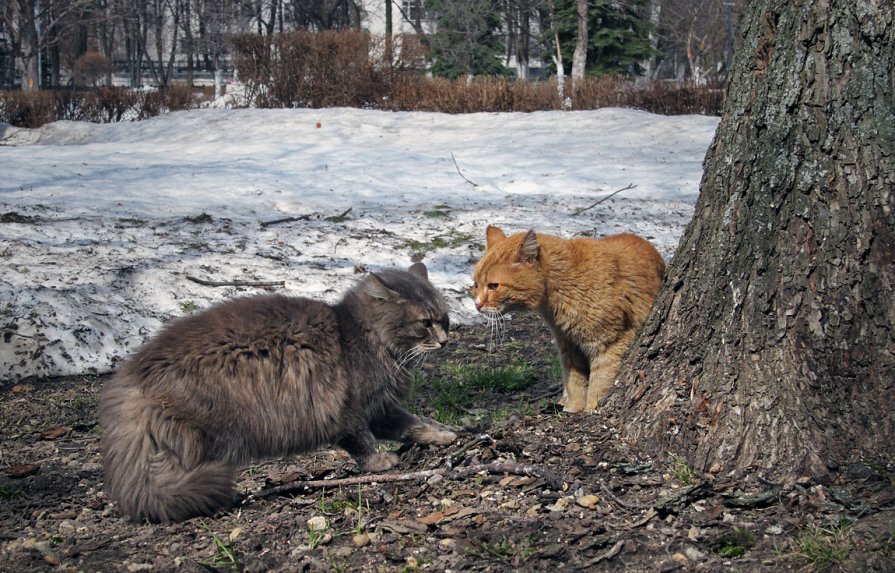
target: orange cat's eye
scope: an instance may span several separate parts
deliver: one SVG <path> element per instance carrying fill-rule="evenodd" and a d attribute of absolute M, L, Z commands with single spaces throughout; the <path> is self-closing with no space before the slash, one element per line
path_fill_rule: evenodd
<path fill-rule="evenodd" d="M 488 283 L 487 287 L 489 291 L 492 291 L 497 290 L 498 286 L 499 288 L 499 283 Z"/>

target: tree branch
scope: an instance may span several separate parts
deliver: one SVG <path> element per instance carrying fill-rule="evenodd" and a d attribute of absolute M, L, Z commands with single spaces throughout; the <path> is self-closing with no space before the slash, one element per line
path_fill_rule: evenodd
<path fill-rule="evenodd" d="M 462 178 L 473 186 L 478 187 L 479 185 L 466 177 L 461 171 L 454 155 L 452 151 L 450 153 L 456 169 L 458 173 Z"/>
<path fill-rule="evenodd" d="M 436 475 L 441 475 L 449 479 L 459 479 L 474 474 L 484 472 L 492 474 L 509 474 L 533 477 L 545 480 L 552 489 L 562 489 L 563 485 L 567 480 L 555 473 L 542 467 L 512 463 L 494 462 L 461 467 L 450 471 L 441 468 L 404 473 L 380 474 L 368 474 L 341 479 L 300 481 L 267 488 L 246 496 L 243 503 L 258 499 L 291 492 L 301 492 L 317 489 L 365 484 L 424 480 Z"/>
<path fill-rule="evenodd" d="M 632 183 L 627 186 L 623 188 L 617 190 L 613 192 L 607 196 L 602 198 L 589 206 L 579 209 L 572 214 L 572 216 L 577 216 L 583 212 L 595 207 L 617 194 L 623 191 L 631 189 L 638 187 Z"/>
<path fill-rule="evenodd" d="M 213 287 L 232 286 L 258 287 L 265 288 L 277 287 L 281 288 L 285 288 L 285 281 L 213 281 L 201 279 L 186 274 L 186 279 L 201 285 Z"/>
<path fill-rule="evenodd" d="M 311 219 L 311 215 L 303 215 L 297 216 L 289 217 L 267 221 L 262 221 L 259 225 L 263 228 L 270 226 L 279 224 L 284 223 L 296 221 L 307 221 Z"/>

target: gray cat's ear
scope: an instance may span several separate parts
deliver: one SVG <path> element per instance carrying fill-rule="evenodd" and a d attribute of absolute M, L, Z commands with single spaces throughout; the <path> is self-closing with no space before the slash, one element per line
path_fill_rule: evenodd
<path fill-rule="evenodd" d="M 519 254 L 519 262 L 526 263 L 532 263 L 537 261 L 539 256 L 539 247 L 536 234 L 533 230 L 529 230 L 525 236 L 520 247 Z"/>
<path fill-rule="evenodd" d="M 374 298 L 384 300 L 395 300 L 401 298 L 399 294 L 391 289 L 375 274 L 371 273 L 364 288 L 364 292 L 368 295 Z"/>
<path fill-rule="evenodd" d="M 408 270 L 410 273 L 424 280 L 428 280 L 428 274 L 426 266 L 422 262 L 417 262 L 410 266 Z"/>
<path fill-rule="evenodd" d="M 502 230 L 498 227 L 489 225 L 486 230 L 486 248 L 489 248 L 501 241 L 506 240 L 506 236 Z"/>

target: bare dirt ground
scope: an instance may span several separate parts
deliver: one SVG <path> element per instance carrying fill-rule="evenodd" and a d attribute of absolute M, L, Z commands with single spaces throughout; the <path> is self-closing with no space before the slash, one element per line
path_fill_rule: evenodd
<path fill-rule="evenodd" d="M 487 326 L 463 326 L 452 332 L 452 345 L 423 364 L 414 407 L 423 416 L 435 415 L 436 394 L 427 381 L 447 379 L 464 366 L 527 362 L 538 374 L 535 382 L 520 390 L 468 389 L 473 398 L 452 421 L 461 437 L 450 447 L 431 448 L 400 446 L 402 480 L 301 488 L 298 482 L 359 478 L 354 464 L 343 452 L 334 450 L 256 465 L 240 473 L 239 487 L 246 497 L 232 509 L 215 517 L 168 525 L 135 524 L 122 520 L 104 495 L 95 406 L 103 376 L 29 381 L 0 389 L 0 571 L 539 571 L 552 570 L 627 571 L 765 571 L 798 570 L 895 571 L 895 476 L 892 465 L 858 464 L 843 468 L 835 483 L 819 484 L 807 479 L 788 487 L 752 478 L 736 482 L 694 471 L 681 460 L 650 461 L 617 440 L 596 415 L 567 415 L 555 408 L 558 386 L 550 334 L 535 318 L 511 321 L 504 344 L 490 352 Z M 262 492 L 276 486 L 293 487 L 293 491 Z"/>

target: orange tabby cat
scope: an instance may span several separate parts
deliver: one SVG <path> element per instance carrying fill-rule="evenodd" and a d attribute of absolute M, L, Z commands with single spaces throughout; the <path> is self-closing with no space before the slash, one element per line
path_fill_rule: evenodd
<path fill-rule="evenodd" d="M 661 285 L 665 264 L 661 256 L 649 242 L 633 234 L 621 234 L 599 239 L 587 238 L 565 239 L 532 231 L 506 236 L 500 228 L 489 226 L 486 232 L 486 250 L 475 267 L 473 292 L 478 310 L 494 318 L 506 311 L 537 311 L 553 330 L 561 360 L 563 375 L 563 395 L 560 401 L 566 412 L 593 411 L 614 382 L 623 355 L 633 340 L 637 330 L 646 319 Z"/>

